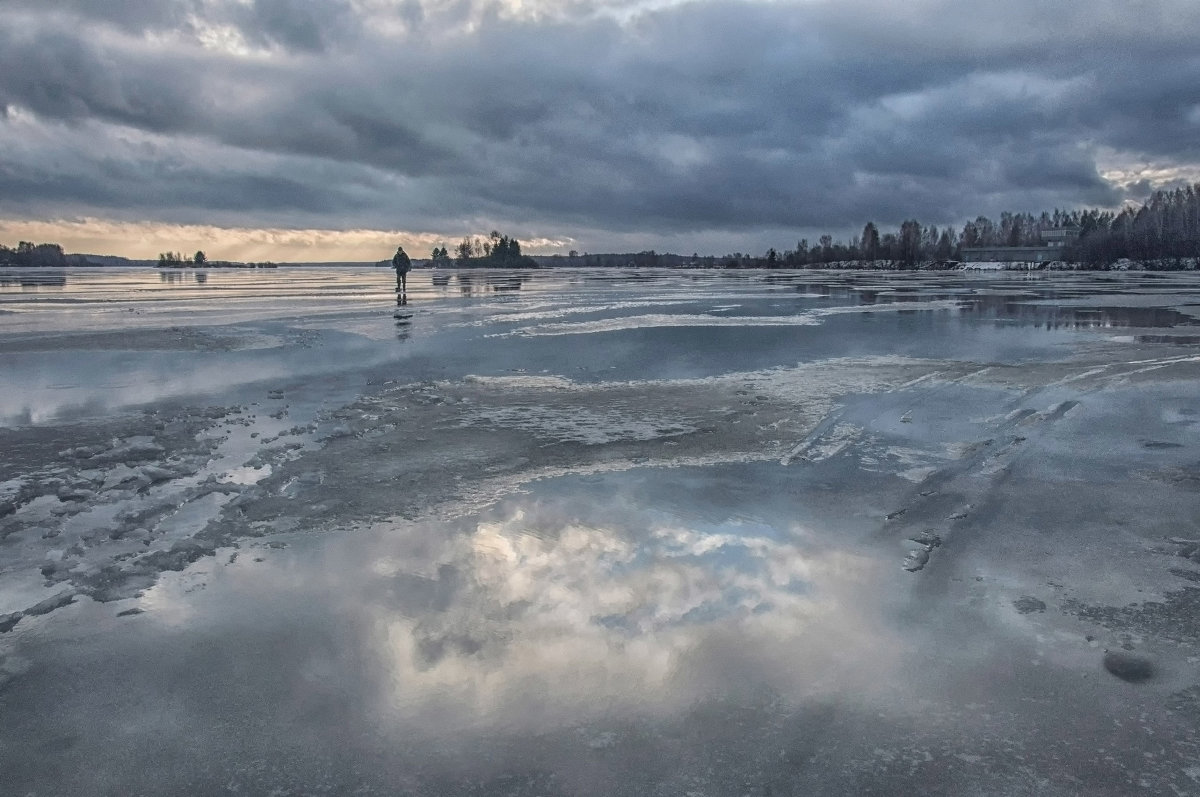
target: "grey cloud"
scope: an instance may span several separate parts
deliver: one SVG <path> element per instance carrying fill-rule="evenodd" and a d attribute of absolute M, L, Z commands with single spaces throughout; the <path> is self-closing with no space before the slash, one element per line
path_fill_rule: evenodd
<path fill-rule="evenodd" d="M 74 16 L 85 20 L 110 24 L 125 30 L 138 33 L 153 30 L 179 29 L 187 24 L 189 15 L 197 10 L 198 0 L 57 0 L 52 4 L 39 0 L 6 0 L 9 14 L 22 12 L 60 19 L 66 25 L 73 24 L 69 17 Z"/>
<path fill-rule="evenodd" d="M 249 44 L 303 52 L 321 52 L 336 42 L 347 40 L 358 32 L 358 20 L 350 0 L 177 0 L 59 0 L 51 10 L 43 0 L 9 0 L 11 12 L 24 12 L 28 17 L 56 20 L 68 28 L 74 26 L 73 18 L 110 25 L 131 33 L 172 32 L 194 37 L 206 26 L 228 25 L 238 30 Z M 420 0 L 407 0 L 398 10 L 402 17 L 420 18 Z"/>
<path fill-rule="evenodd" d="M 277 45 L 289 50 L 315 52 L 325 51 L 333 42 L 342 40 L 357 32 L 356 19 L 350 4 L 341 0 L 254 0 L 249 5 L 233 7 L 230 19 L 250 41 L 266 45 Z"/>
<path fill-rule="evenodd" d="M 0 215 L 20 215 L 31 211 L 50 217 L 93 215 L 95 208 L 105 208 L 109 219 L 135 221 L 149 218 L 176 223 L 194 223 L 200 211 L 206 223 L 243 227 L 249 213 L 256 222 L 278 227 L 298 223 L 315 226 L 344 215 L 365 218 L 378 225 L 395 224 L 388 214 L 394 183 L 379 170 L 301 157 L 256 154 L 196 140 L 181 145 L 168 138 L 136 135 L 87 122 L 79 127 L 40 126 L 23 142 L 0 133 Z"/>
<path fill-rule="evenodd" d="M 97 10 L 112 5 L 77 0 L 68 6 L 78 15 L 135 30 L 137 23 L 186 26 L 183 11 L 240 29 L 248 42 L 281 48 L 301 57 L 248 59 L 188 46 L 175 53 L 128 36 L 61 24 L 62 14 L 36 14 L 30 2 L 0 13 L 0 105 L 30 110 L 47 124 L 116 126 L 205 143 L 215 151 L 261 153 L 295 171 L 249 170 L 240 176 L 216 163 L 190 162 L 191 203 L 170 205 L 202 222 L 236 207 L 248 217 L 326 218 L 325 226 L 353 226 L 377 219 L 441 230 L 478 217 L 552 236 L 567 228 L 618 239 L 797 229 L 851 230 L 869 218 L 890 224 L 910 216 L 941 224 L 984 213 L 1120 201 L 1120 193 L 1098 174 L 1097 147 L 1178 163 L 1200 164 L 1195 85 L 1200 85 L 1200 59 L 1192 53 L 1200 16 L 1195 3 L 1158 0 L 1132 15 L 1116 0 L 1097 3 L 1082 15 L 1066 0 L 1009 4 L 916 3 L 901 10 L 881 1 L 801 5 L 697 2 L 644 14 L 623 25 L 603 15 L 568 20 L 516 21 L 485 13 L 477 32 L 432 34 L 442 22 L 478 13 L 481 7 L 396 3 L 393 18 L 420 31 L 399 40 L 383 36 L 348 3 L 260 0 L 254 3 L 177 3 L 120 18 Z M 58 173 L 19 169 L 0 157 L 9 186 L 48 207 L 64 199 Z M 95 164 L 81 163 L 74 181 L 95 186 L 75 199 L 112 212 L 126 205 Z M 153 160 L 123 150 L 128 169 L 116 182 L 131 189 Z"/>

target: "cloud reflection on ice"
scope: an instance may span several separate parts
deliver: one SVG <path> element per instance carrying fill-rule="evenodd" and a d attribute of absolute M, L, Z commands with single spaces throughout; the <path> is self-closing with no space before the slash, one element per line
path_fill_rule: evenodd
<path fill-rule="evenodd" d="M 453 723 L 557 723 L 618 707 L 634 712 L 680 710 L 713 693 L 765 688 L 794 698 L 838 694 L 868 701 L 906 651 L 906 639 L 866 606 L 879 606 L 879 600 L 862 600 L 890 580 L 892 569 L 863 553 L 840 547 L 795 523 L 784 529 L 736 518 L 700 523 L 609 507 L 609 522 L 595 522 L 603 507 L 580 508 L 532 500 L 431 546 L 429 526 L 396 527 L 381 535 L 371 561 L 362 565 L 379 582 L 371 593 L 389 599 L 363 602 L 363 611 L 374 615 L 389 676 L 384 687 L 390 721 L 405 724 L 432 711 Z"/>

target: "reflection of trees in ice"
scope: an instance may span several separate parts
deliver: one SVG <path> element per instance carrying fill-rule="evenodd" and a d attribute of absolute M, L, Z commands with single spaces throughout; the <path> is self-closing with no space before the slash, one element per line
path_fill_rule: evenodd
<path fill-rule="evenodd" d="M 470 534 L 456 539 L 427 566 L 445 601 L 439 611 L 390 620 L 388 636 L 395 700 L 409 708 L 446 698 L 466 712 L 580 709 L 612 704 L 683 705 L 730 676 L 793 694 L 842 690 L 871 691 L 870 684 L 904 646 L 877 620 L 855 607 L 875 604 L 855 598 L 880 587 L 877 562 L 853 552 L 823 547 L 800 527 L 778 532 L 734 522 L 701 529 L 652 522 L 648 528 L 621 521 L 606 529 L 573 522 L 550 529 L 517 511 L 503 520 L 479 523 Z"/>

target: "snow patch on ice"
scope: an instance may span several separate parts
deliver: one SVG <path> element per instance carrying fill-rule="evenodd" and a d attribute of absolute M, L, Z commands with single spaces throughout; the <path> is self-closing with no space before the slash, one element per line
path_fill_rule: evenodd
<path fill-rule="evenodd" d="M 502 389 L 517 389 L 521 390 L 530 389 L 570 390 L 587 389 L 593 386 L 576 382 L 561 376 L 521 375 L 488 376 L 480 375 L 468 375 L 462 381 L 488 387 L 494 387 Z"/>
<path fill-rule="evenodd" d="M 949 310 L 961 308 L 966 303 L 961 300 L 948 299 L 937 300 L 906 302 L 891 302 L 869 305 L 843 305 L 825 308 L 814 309 L 806 312 L 815 317 L 849 314 L 870 313 L 882 313 L 927 310 Z"/>
<path fill-rule="evenodd" d="M 596 393 L 617 390 L 655 388 L 698 388 L 743 387 L 752 394 L 767 394 L 770 400 L 797 401 L 836 394 L 907 386 L 914 370 L 927 369 L 947 379 L 955 378 L 956 374 L 945 370 L 944 363 L 899 355 L 872 355 L 870 356 L 829 358 L 816 362 L 752 371 L 735 372 L 705 377 L 597 382 L 579 382 L 558 375 L 506 375 L 498 376 L 468 375 L 462 381 L 500 389 L 522 390 L 531 389 Z M 445 381 L 436 384 L 439 389 L 446 389 L 457 383 Z"/>
<path fill-rule="evenodd" d="M 780 316 L 749 316 L 743 317 L 696 314 L 649 314 L 643 315 L 578 322 L 551 323 L 522 328 L 506 333 L 496 333 L 488 337 L 524 336 L 528 337 L 613 332 L 649 328 L 694 327 L 756 327 L 779 326 L 813 326 L 821 323 L 815 318 L 808 315 Z"/>
<path fill-rule="evenodd" d="M 507 313 L 496 313 L 491 317 L 463 324 L 465 326 L 477 326 L 499 322 L 508 322 L 523 323 L 561 318 L 565 317 L 651 307 L 665 307 L 692 304 L 694 300 L 665 299 L 661 300 L 649 299 L 648 300 L 616 302 L 605 304 L 584 305 L 564 307 L 560 306 L 552 309 Z"/>
<path fill-rule="evenodd" d="M 619 459 L 569 466 L 541 466 L 528 469 L 518 474 L 493 477 L 463 486 L 462 492 L 449 502 L 429 507 L 429 515 L 448 520 L 472 516 L 493 505 L 503 496 L 529 493 L 529 485 L 540 481 L 568 476 L 590 476 L 626 472 L 640 468 L 699 468 L 720 465 L 771 461 L 778 455 L 765 451 L 724 451 L 700 455 L 651 457 L 643 460 Z"/>
<path fill-rule="evenodd" d="M 258 483 L 269 476 L 273 469 L 271 465 L 265 464 L 257 467 L 251 466 L 246 466 L 228 469 L 222 476 L 222 481 L 232 484 L 241 485 L 250 485 Z"/>
<path fill-rule="evenodd" d="M 634 415 L 615 410 L 563 409 L 541 406 L 516 406 L 467 411 L 458 426 L 477 425 L 501 429 L 516 429 L 561 442 L 570 442 L 594 445 L 623 441 L 643 441 L 682 435 L 697 431 L 695 427 L 676 418 L 643 414 Z"/>
<path fill-rule="evenodd" d="M 505 333 L 495 333 L 489 337 L 562 335 L 613 332 L 647 328 L 693 327 L 761 327 L 784 326 L 813 326 L 821 324 L 822 317 L 854 313 L 881 313 L 926 310 L 948 310 L 960 308 L 964 303 L 959 300 L 933 300 L 922 302 L 902 302 L 867 305 L 839 306 L 810 310 L 794 315 L 766 316 L 734 316 L 703 314 L 649 314 L 575 322 L 547 323 L 518 329 Z"/>

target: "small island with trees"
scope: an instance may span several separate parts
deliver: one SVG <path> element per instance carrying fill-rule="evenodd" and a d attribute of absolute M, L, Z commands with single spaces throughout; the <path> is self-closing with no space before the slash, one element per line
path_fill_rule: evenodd
<path fill-rule="evenodd" d="M 248 263 L 225 261 L 215 261 L 208 259 L 203 251 L 197 251 L 191 258 L 187 258 L 180 252 L 165 252 L 159 254 L 156 268 L 241 268 L 245 269 L 262 268 L 277 268 L 279 264 L 272 262 Z"/>
<path fill-rule="evenodd" d="M 430 264 L 434 267 L 480 268 L 538 268 L 540 264 L 532 258 L 522 254 L 520 242 L 515 238 L 493 230 L 488 237 L 472 236 L 466 237 L 456 246 L 453 259 L 445 246 L 433 248 Z"/>

